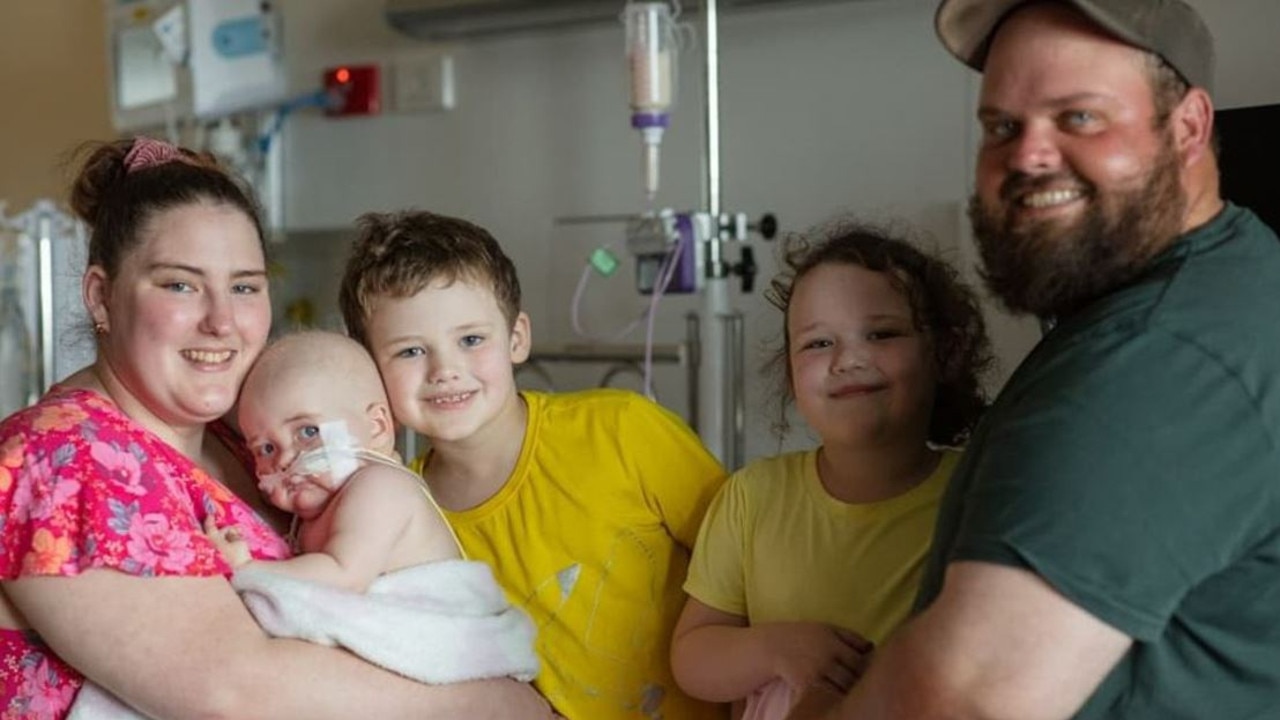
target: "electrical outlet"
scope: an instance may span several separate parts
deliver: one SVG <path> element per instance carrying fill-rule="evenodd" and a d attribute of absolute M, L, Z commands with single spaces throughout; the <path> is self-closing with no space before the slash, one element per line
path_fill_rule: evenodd
<path fill-rule="evenodd" d="M 456 104 L 452 55 L 434 52 L 428 55 L 414 55 L 398 57 L 391 67 L 391 109 L 395 112 L 423 112 L 451 110 Z"/>

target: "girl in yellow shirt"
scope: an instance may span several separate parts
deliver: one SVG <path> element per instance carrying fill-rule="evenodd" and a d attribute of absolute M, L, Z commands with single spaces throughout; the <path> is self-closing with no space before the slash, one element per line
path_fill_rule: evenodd
<path fill-rule="evenodd" d="M 787 248 L 788 271 L 774 280 L 768 299 L 784 313 L 783 343 L 774 362 L 784 370 L 783 419 L 790 400 L 821 441 L 819 448 L 759 460 L 734 474 L 712 503 L 698 537 L 685 588 L 690 596 L 675 630 L 672 656 L 675 679 L 689 695 L 716 702 L 745 701 L 747 719 L 783 719 L 795 698 L 810 684 L 823 681 L 845 691 L 856 681 L 874 644 L 881 642 L 908 616 L 932 536 L 937 507 L 959 453 L 949 448 L 962 443 L 986 405 L 978 380 L 993 360 L 977 300 L 951 267 L 900 240 L 864 227 L 841 227 L 814 245 L 802 240 Z"/>

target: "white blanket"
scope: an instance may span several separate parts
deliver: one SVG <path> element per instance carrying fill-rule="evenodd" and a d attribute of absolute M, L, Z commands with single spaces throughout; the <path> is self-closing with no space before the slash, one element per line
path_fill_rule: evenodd
<path fill-rule="evenodd" d="M 479 562 L 452 560 L 415 566 L 379 577 L 363 595 L 289 577 L 254 567 L 235 573 L 232 583 L 259 624 L 272 636 L 300 639 L 346 649 L 368 661 L 421 682 L 436 684 L 508 676 L 527 682 L 537 674 L 538 662 L 533 646 L 535 630 L 527 616 L 507 602 L 488 565 Z M 141 717 L 99 688 L 87 683 L 78 695 L 68 720 L 122 720 Z"/>

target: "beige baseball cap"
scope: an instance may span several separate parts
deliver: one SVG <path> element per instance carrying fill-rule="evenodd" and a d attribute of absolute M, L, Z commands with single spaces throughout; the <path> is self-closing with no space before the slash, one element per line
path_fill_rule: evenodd
<path fill-rule="evenodd" d="M 1126 43 L 1159 55 L 1190 85 L 1212 91 L 1215 60 L 1212 35 L 1196 11 L 1181 0 L 1055 0 L 1074 8 L 1109 33 Z M 992 34 L 1004 18 L 1015 9 L 1032 0 L 942 0 L 935 17 L 936 32 L 947 50 L 967 65 L 979 71 L 983 70 Z"/>

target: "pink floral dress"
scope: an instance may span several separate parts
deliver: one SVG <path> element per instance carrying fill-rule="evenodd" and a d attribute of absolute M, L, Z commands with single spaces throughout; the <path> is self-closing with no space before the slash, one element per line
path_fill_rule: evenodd
<path fill-rule="evenodd" d="M 106 568 L 138 576 L 229 576 L 232 570 L 202 531 L 202 520 L 212 513 L 219 525 L 236 525 L 258 559 L 288 558 L 288 546 L 250 507 L 179 452 L 124 415 L 108 399 L 88 390 L 55 387 L 40 403 L 0 421 L 0 581 L 26 576 L 75 576 L 88 569 Z M 0 628 L 0 719 L 59 719 L 65 716 L 84 677 L 59 660 L 34 632 Z"/>

